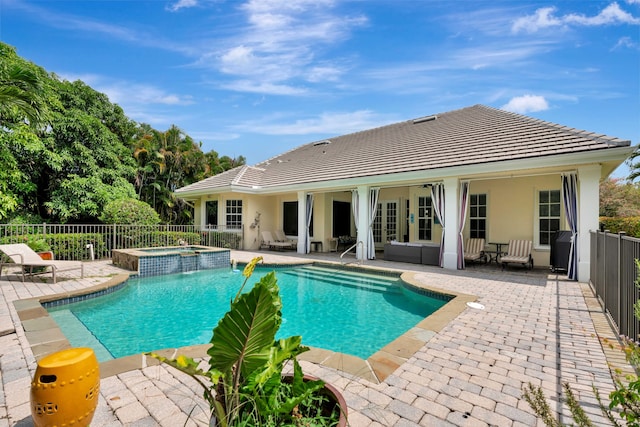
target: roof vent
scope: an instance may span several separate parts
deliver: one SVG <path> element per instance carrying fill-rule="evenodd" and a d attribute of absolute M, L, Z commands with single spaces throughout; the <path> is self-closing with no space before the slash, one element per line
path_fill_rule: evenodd
<path fill-rule="evenodd" d="M 415 124 L 431 121 L 438 119 L 436 115 L 429 115 L 431 116 L 427 116 L 419 118 L 413 120 L 412 123 Z"/>
<path fill-rule="evenodd" d="M 318 146 L 327 145 L 331 143 L 331 141 L 329 140 L 321 140 L 323 141 L 316 142 L 312 145 L 314 146 Z"/>

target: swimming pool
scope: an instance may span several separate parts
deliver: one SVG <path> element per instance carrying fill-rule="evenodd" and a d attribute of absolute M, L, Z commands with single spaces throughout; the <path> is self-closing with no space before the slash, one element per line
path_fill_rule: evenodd
<path fill-rule="evenodd" d="M 180 274 L 132 279 L 120 290 L 111 294 L 75 303 L 47 308 L 73 346 L 88 346 L 94 348 L 98 359 L 102 361 L 147 351 L 208 343 L 214 326 L 229 308 L 229 303 L 240 287 L 244 278 L 239 272 L 229 268 Z M 398 277 L 366 274 L 314 266 L 286 268 L 257 268 L 250 283 L 255 283 L 264 273 L 275 270 L 283 302 L 283 322 L 277 337 L 301 335 L 305 345 L 353 355 L 365 359 L 402 334 L 448 302 L 450 298 L 441 294 L 423 295 L 406 288 Z"/>

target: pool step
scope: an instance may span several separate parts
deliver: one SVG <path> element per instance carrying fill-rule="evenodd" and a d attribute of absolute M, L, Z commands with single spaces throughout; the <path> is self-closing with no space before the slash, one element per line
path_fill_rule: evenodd
<path fill-rule="evenodd" d="M 315 279 L 327 283 L 356 288 L 364 289 L 376 292 L 390 292 L 398 289 L 396 278 L 388 278 L 367 274 L 363 275 L 347 271 L 340 271 L 336 272 L 336 270 L 312 266 L 314 267 L 303 267 L 294 269 L 286 272 L 286 274 L 296 276 L 302 276 Z"/>
<path fill-rule="evenodd" d="M 89 347 L 93 349 L 99 362 L 110 360 L 114 358 L 113 356 L 91 332 L 86 327 L 70 310 L 57 310 L 49 312 L 50 316 L 59 324 L 65 325 L 65 334 L 68 338 L 70 336 L 75 338 L 69 343 L 73 346 Z"/>
<path fill-rule="evenodd" d="M 317 266 L 305 266 L 301 269 L 325 275 L 331 275 L 335 276 L 337 272 L 340 277 L 348 277 L 358 279 L 364 278 L 368 281 L 386 285 L 394 285 L 398 283 L 399 277 L 397 276 L 387 276 L 374 273 L 349 270 L 334 269 L 336 268 Z"/>

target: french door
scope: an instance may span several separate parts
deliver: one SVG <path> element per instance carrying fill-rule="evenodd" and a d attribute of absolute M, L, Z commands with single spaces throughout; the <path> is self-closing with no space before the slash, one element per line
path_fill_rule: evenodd
<path fill-rule="evenodd" d="M 399 228 L 398 227 L 399 224 L 398 211 L 399 204 L 397 200 L 388 200 L 384 201 L 380 201 L 377 206 L 376 215 L 372 225 L 374 241 L 375 243 L 376 249 L 382 249 L 385 243 L 389 241 L 398 239 Z"/>

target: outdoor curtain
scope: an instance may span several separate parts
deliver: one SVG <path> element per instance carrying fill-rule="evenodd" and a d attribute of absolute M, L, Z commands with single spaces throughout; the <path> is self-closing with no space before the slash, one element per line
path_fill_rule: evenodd
<path fill-rule="evenodd" d="M 369 213 L 370 211 L 369 222 L 369 235 L 367 247 L 367 256 L 369 260 L 375 259 L 375 246 L 373 230 L 373 225 L 376 215 L 380 188 L 370 188 L 370 206 Z"/>
<path fill-rule="evenodd" d="M 577 237 L 578 223 L 577 198 L 577 177 L 575 173 L 562 174 L 562 192 L 566 217 L 571 233 L 571 243 L 569 257 L 567 277 L 571 280 L 577 280 L 578 248 L 578 241 Z"/>
<path fill-rule="evenodd" d="M 359 227 L 358 221 L 359 215 L 359 198 L 358 191 L 356 190 L 352 190 L 352 208 L 354 219 L 354 220 L 356 231 L 356 233 Z"/>
<path fill-rule="evenodd" d="M 431 187 L 431 194 L 434 211 L 442 227 L 442 232 L 440 248 L 439 255 L 439 266 L 443 267 L 444 238 L 445 236 L 445 224 L 444 220 L 445 196 L 444 184 L 440 183 L 441 184 L 436 184 Z"/>
<path fill-rule="evenodd" d="M 458 269 L 465 269 L 464 250 L 463 233 L 466 217 L 466 211 L 468 203 L 469 197 L 469 181 L 461 181 L 460 186 L 459 220 L 458 238 L 457 249 L 457 265 Z"/>
<path fill-rule="evenodd" d="M 310 229 L 313 211 L 314 195 L 310 193 L 306 195 L 306 220 L 307 224 L 306 231 L 306 253 L 310 253 L 311 241 L 310 237 L 311 231 Z"/>

